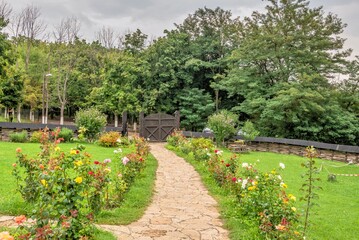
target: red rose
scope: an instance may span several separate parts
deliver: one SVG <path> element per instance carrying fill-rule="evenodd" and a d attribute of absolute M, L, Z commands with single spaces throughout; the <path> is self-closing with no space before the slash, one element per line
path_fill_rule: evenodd
<path fill-rule="evenodd" d="M 99 161 L 95 160 L 97 161 L 94 161 L 94 164 L 97 164 L 95 165 L 99 164 Z"/>

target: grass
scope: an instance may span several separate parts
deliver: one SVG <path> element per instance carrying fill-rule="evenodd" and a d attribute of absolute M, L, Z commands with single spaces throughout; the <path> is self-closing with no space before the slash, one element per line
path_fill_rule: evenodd
<path fill-rule="evenodd" d="M 147 160 L 145 169 L 134 182 L 129 192 L 126 193 L 125 200 L 120 207 L 115 209 L 102 211 L 97 220 L 97 223 L 104 224 L 128 224 L 139 219 L 143 214 L 146 208 L 151 201 L 154 186 L 155 174 L 157 167 L 157 162 L 153 156 L 150 154 Z M 39 144 L 35 143 L 20 143 L 0 142 L 0 168 L 2 171 L 2 181 L 0 181 L 0 215 L 14 215 L 27 214 L 31 212 L 32 208 L 31 204 L 25 203 L 18 192 L 16 192 L 16 184 L 15 179 L 12 175 L 12 163 L 16 161 L 16 156 L 15 152 L 16 148 L 21 147 L 24 154 L 34 157 L 40 151 Z M 86 151 L 92 155 L 92 159 L 102 161 L 107 158 L 113 159 L 111 164 L 115 164 L 115 155 L 113 152 L 115 148 L 107 148 L 92 144 L 82 144 L 86 146 Z M 62 143 L 58 146 L 65 152 L 76 146 L 76 143 Z M 133 150 L 133 149 L 122 148 L 123 150 L 123 155 Z"/>
<path fill-rule="evenodd" d="M 104 231 L 100 229 L 95 229 L 94 238 L 92 239 L 97 240 L 116 240 L 117 238 L 112 234 L 108 232 Z M 15 236 L 17 230 L 13 228 L 1 227 L 0 228 L 0 232 L 1 232 L 5 231 L 10 233 L 13 236 Z M 19 234 L 18 232 L 17 234 Z M 21 232 L 20 234 L 22 234 Z"/>
<path fill-rule="evenodd" d="M 319 159 L 315 162 L 318 167 L 322 166 L 322 170 L 318 176 L 322 179 L 318 184 L 324 189 L 317 192 L 320 198 L 315 200 L 318 205 L 314 207 L 310 218 L 311 224 L 307 239 L 328 239 L 328 235 L 332 239 L 356 239 L 359 234 L 359 230 L 357 226 L 359 225 L 359 177 L 355 177 L 337 176 L 337 182 L 327 182 L 328 172 L 333 173 L 346 173 L 359 174 L 359 167 L 355 165 L 347 165 L 342 163 Z M 235 198 L 230 194 L 219 187 L 208 172 L 206 165 L 180 153 L 177 153 L 181 156 L 186 158 L 196 169 L 201 175 L 203 181 L 211 193 L 219 202 L 221 213 L 226 225 L 230 231 L 231 239 L 256 239 L 256 229 L 253 223 L 239 218 L 236 208 L 237 203 Z M 288 186 L 287 193 L 291 193 L 297 196 L 297 208 L 299 211 L 304 209 L 304 203 L 298 200 L 303 194 L 299 190 L 303 182 L 301 175 L 307 170 L 300 165 L 307 160 L 298 156 L 259 152 L 252 152 L 247 154 L 242 154 L 239 159 L 240 162 L 256 163 L 258 169 L 265 171 L 269 171 L 279 167 L 279 163 L 284 163 L 286 167 L 281 174 L 284 180 Z M 230 157 L 231 153 L 225 149 L 224 154 L 224 158 Z"/>

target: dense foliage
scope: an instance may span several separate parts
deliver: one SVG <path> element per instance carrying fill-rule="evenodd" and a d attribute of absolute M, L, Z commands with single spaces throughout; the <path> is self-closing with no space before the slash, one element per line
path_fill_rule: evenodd
<path fill-rule="evenodd" d="M 200 8 L 190 15 L 181 23 L 175 24 L 175 29 L 170 31 L 164 30 L 165 35 L 150 42 L 145 34 L 138 29 L 134 32 L 126 34 L 118 45 L 114 44 L 115 39 L 99 39 L 91 43 L 79 38 L 79 24 L 77 18 L 68 18 L 63 21 L 55 34 L 56 42 L 46 42 L 32 38 L 20 31 L 10 39 L 3 33 L 0 37 L 0 104 L 9 109 L 30 108 L 30 120 L 33 113 L 48 105 L 50 116 L 59 115 L 62 122 L 65 115 L 72 116 L 81 108 L 96 106 L 100 111 L 115 119 L 124 111 L 128 111 L 131 121 L 136 121 L 139 111 L 172 113 L 177 110 L 181 111 L 182 127 L 188 130 L 202 130 L 208 116 L 222 109 L 237 113 L 240 121 L 250 120 L 262 136 L 267 136 L 304 139 L 343 144 L 359 144 L 359 57 L 350 59 L 351 50 L 343 48 L 345 41 L 342 34 L 346 26 L 338 16 L 332 13 L 325 13 L 323 7 L 310 7 L 307 0 L 267 0 L 267 6 L 264 12 L 255 12 L 249 17 L 242 19 L 223 9 Z M 16 17 L 2 23 L 2 27 L 16 23 Z"/>

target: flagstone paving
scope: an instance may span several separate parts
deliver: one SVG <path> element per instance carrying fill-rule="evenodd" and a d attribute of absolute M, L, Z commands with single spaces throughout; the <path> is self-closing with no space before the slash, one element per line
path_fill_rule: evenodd
<path fill-rule="evenodd" d="M 151 143 L 151 152 L 158 161 L 158 167 L 156 175 L 155 192 L 152 202 L 141 219 L 129 225 L 124 226 L 104 225 L 99 225 L 104 229 L 113 233 L 121 240 L 150 240 L 154 239 L 163 240 L 187 239 L 210 240 L 224 240 L 228 239 L 228 232 L 224 228 L 218 212 L 216 201 L 210 196 L 200 180 L 199 174 L 195 171 L 193 167 L 184 160 L 165 148 L 163 143 Z"/>

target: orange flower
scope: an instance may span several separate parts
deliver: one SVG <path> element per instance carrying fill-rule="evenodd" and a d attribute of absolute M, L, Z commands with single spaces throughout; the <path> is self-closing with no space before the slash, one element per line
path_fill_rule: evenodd
<path fill-rule="evenodd" d="M 42 164 L 40 164 L 39 167 L 42 171 L 44 169 L 44 165 Z"/>
<path fill-rule="evenodd" d="M 275 227 L 278 231 L 285 231 L 286 230 L 286 226 L 280 224 Z"/>
<path fill-rule="evenodd" d="M 3 240 L 14 240 L 14 236 L 13 238 L 9 233 L 10 232 L 3 231 L 5 232 L 0 232 L 0 239 Z"/>
<path fill-rule="evenodd" d="M 17 224 L 21 224 L 26 221 L 26 216 L 25 215 L 22 215 L 15 217 L 14 220 Z"/>
<path fill-rule="evenodd" d="M 22 151 L 22 149 L 21 148 L 17 148 L 16 151 L 17 153 L 21 153 Z"/>

